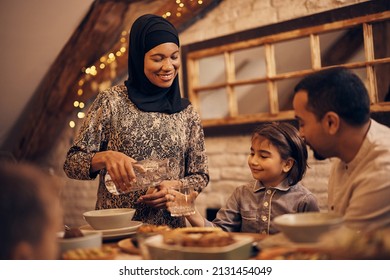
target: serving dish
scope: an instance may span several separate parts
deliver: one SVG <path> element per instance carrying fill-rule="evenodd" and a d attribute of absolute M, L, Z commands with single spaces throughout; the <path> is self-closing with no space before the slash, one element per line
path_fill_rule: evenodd
<path fill-rule="evenodd" d="M 136 233 L 137 230 L 143 223 L 139 221 L 130 221 L 128 224 L 129 226 L 121 228 L 116 229 L 98 230 L 93 229 L 90 225 L 87 224 L 80 227 L 79 229 L 84 233 L 96 232 L 100 232 L 103 236 L 103 240 L 107 240 L 120 238 L 124 238 L 132 235 Z"/>
<path fill-rule="evenodd" d="M 113 248 L 108 246 L 103 246 L 99 248 L 82 248 L 69 250 L 63 253 L 62 255 L 62 259 L 65 260 L 110 260 L 114 259 L 118 252 L 118 249 Z"/>
<path fill-rule="evenodd" d="M 133 238 L 127 238 L 121 240 L 117 243 L 118 247 L 124 252 L 130 254 L 139 255 L 140 253 L 140 251 L 137 245 L 136 247 L 135 244 L 133 242 Z"/>
<path fill-rule="evenodd" d="M 62 231 L 57 233 L 57 241 L 59 245 L 60 250 L 60 254 L 62 254 L 67 251 L 69 250 L 85 248 L 98 248 L 102 246 L 102 233 L 98 232 L 88 232 L 84 233 L 83 232 L 84 236 L 71 238 L 64 238 L 65 232 Z"/>
<path fill-rule="evenodd" d="M 88 211 L 83 213 L 83 217 L 88 224 L 93 228 L 97 230 L 102 230 L 122 228 L 127 226 L 132 219 L 135 213 L 135 209 L 131 208 L 114 208 L 110 209 L 104 209 L 94 210 Z"/>
<path fill-rule="evenodd" d="M 342 225 L 343 221 L 342 217 L 331 213 L 323 212 L 305 212 L 303 213 L 293 213 L 281 215 L 274 219 L 275 226 L 290 240 L 294 242 L 303 243 L 307 243 L 318 242 L 323 235 L 337 229 Z"/>
<path fill-rule="evenodd" d="M 246 236 L 234 236 L 235 242 L 227 246 L 215 247 L 193 247 L 177 245 L 169 245 L 164 243 L 163 236 L 160 234 L 147 238 L 144 242 L 144 244 L 148 250 L 149 258 L 155 260 L 203 260 L 207 259 L 230 260 L 241 260 L 248 259 L 251 255 L 251 253 L 253 238 Z"/>

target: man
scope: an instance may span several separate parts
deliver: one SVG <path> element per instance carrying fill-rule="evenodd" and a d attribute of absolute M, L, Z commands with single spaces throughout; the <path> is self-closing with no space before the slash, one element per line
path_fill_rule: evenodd
<path fill-rule="evenodd" d="M 330 212 L 341 214 L 344 218 L 346 226 L 359 231 L 370 231 L 390 226 L 390 128 L 380 124 L 370 118 L 370 102 L 368 93 L 362 81 L 352 71 L 342 68 L 334 68 L 323 70 L 306 77 L 295 87 L 293 105 L 299 124 L 301 135 L 314 152 L 316 159 L 335 158 L 330 174 L 328 186 L 328 208 Z"/>

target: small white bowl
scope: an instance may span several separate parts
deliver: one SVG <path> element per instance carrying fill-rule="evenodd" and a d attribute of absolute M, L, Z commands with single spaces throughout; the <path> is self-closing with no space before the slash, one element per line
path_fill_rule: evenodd
<path fill-rule="evenodd" d="M 58 233 L 57 234 L 57 238 L 60 250 L 61 255 L 65 252 L 69 250 L 77 249 L 82 248 L 100 248 L 102 245 L 102 233 L 100 232 L 96 232 L 82 233 L 85 235 L 81 237 L 67 238 L 63 238 L 65 233 L 64 232 L 60 232 Z"/>
<path fill-rule="evenodd" d="M 135 213 L 135 209 L 129 208 L 115 208 L 111 209 L 105 209 L 88 211 L 83 213 L 83 217 L 90 226 L 96 230 L 100 230 L 115 229 L 121 228 L 128 227 Z"/>
<path fill-rule="evenodd" d="M 343 221 L 342 217 L 334 214 L 322 212 L 307 212 L 301 213 L 286 214 L 276 217 L 274 220 L 275 225 L 290 241 L 302 243 L 310 243 L 319 241 L 322 235 L 326 233 L 336 229 L 340 227 Z"/>

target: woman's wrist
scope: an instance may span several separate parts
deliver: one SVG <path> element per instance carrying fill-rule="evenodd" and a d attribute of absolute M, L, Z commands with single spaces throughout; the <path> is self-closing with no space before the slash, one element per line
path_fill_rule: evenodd
<path fill-rule="evenodd" d="M 92 157 L 91 162 L 91 166 L 90 168 L 91 172 L 96 172 L 100 170 L 105 168 L 106 167 L 105 162 L 105 158 L 107 151 L 102 151 L 104 152 L 96 152 L 94 156 Z"/>

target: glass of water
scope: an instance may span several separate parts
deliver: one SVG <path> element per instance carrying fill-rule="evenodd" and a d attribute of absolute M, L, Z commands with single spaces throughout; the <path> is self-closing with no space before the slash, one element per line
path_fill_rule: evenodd
<path fill-rule="evenodd" d="M 197 194 L 193 188 L 187 184 L 184 184 L 179 187 L 168 190 L 170 195 L 171 195 L 171 199 L 167 205 L 172 217 L 173 216 L 186 216 L 190 215 L 195 214 L 195 201 Z"/>

